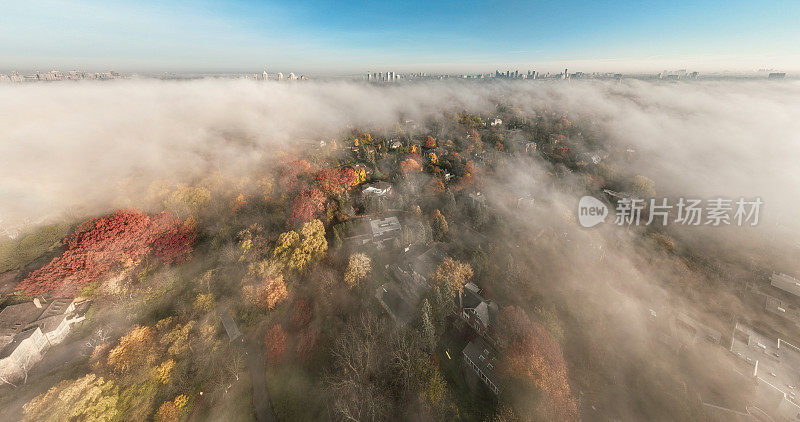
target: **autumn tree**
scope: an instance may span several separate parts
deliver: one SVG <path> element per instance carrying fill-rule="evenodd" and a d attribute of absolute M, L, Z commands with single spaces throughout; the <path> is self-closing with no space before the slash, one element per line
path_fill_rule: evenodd
<path fill-rule="evenodd" d="M 421 315 L 421 331 L 424 344 L 429 353 L 433 353 L 436 345 L 436 331 L 432 319 L 432 308 L 428 300 L 426 298 L 423 303 Z"/>
<path fill-rule="evenodd" d="M 633 180 L 632 194 L 639 199 L 645 199 L 652 198 L 656 195 L 655 188 L 655 182 L 648 178 L 644 176 L 640 175 L 636 175 Z"/>
<path fill-rule="evenodd" d="M 294 231 L 285 232 L 279 236 L 275 249 L 273 251 L 273 257 L 279 265 L 286 269 L 302 271 L 307 265 L 313 261 L 323 257 L 328 248 L 324 226 L 320 220 L 314 220 L 304 224 L 299 233 Z"/>
<path fill-rule="evenodd" d="M 194 308 L 201 312 L 208 312 L 212 310 L 216 306 L 216 302 L 213 294 L 207 293 L 209 294 L 198 294 L 195 300 L 194 304 Z"/>
<path fill-rule="evenodd" d="M 250 264 L 247 276 L 252 283 L 243 287 L 243 291 L 246 297 L 252 304 L 269 310 L 272 309 L 285 300 L 288 295 L 287 289 L 283 276 L 280 272 L 276 263 L 271 260 L 264 260 Z"/>
<path fill-rule="evenodd" d="M 532 322 L 523 309 L 513 306 L 501 309 L 498 333 L 500 344 L 504 347 L 501 371 L 507 378 L 518 379 L 539 389 L 544 394 L 538 409 L 545 420 L 578 420 L 578 403 L 572 395 L 569 383 L 566 364 L 560 344 L 545 327 L 537 322 Z"/>
<path fill-rule="evenodd" d="M 303 176 L 310 173 L 312 167 L 310 163 L 304 160 L 293 160 L 285 164 L 280 173 L 278 181 L 279 185 L 284 187 L 289 192 L 296 190 L 301 185 L 300 180 Z"/>
<path fill-rule="evenodd" d="M 300 331 L 297 336 L 296 353 L 303 358 L 307 358 L 312 352 L 317 342 L 319 334 L 318 330 L 314 326 L 309 326 Z"/>
<path fill-rule="evenodd" d="M 290 225 L 295 225 L 307 222 L 315 218 L 323 208 L 326 198 L 322 191 L 318 189 L 311 189 L 303 192 L 297 196 L 292 204 L 288 221 Z"/>
<path fill-rule="evenodd" d="M 107 363 L 112 370 L 118 373 L 127 373 L 133 368 L 146 364 L 152 363 L 155 358 L 154 351 L 155 330 L 151 327 L 145 326 L 135 326 L 126 334 L 121 338 L 117 346 L 110 350 L 107 359 Z"/>
<path fill-rule="evenodd" d="M 23 421 L 54 422 L 76 420 L 109 421 L 119 420 L 121 416 L 119 406 L 119 387 L 113 382 L 91 373 L 79 379 L 61 381 L 46 392 L 38 396 L 23 406 Z"/>
<path fill-rule="evenodd" d="M 354 169 L 347 167 L 340 169 L 340 178 L 343 184 L 347 187 L 352 187 L 357 185 L 365 180 L 365 177 L 363 180 L 359 180 L 360 178 L 358 173 Z"/>
<path fill-rule="evenodd" d="M 363 180 L 359 180 L 359 176 L 356 171 L 351 168 L 343 168 L 339 169 L 331 168 L 326 168 L 317 172 L 315 176 L 315 181 L 321 190 L 327 195 L 338 194 L 356 185 Z"/>
<path fill-rule="evenodd" d="M 458 261 L 448 257 L 440 263 L 435 272 L 434 279 L 437 283 L 450 285 L 448 286 L 453 296 L 457 292 L 463 292 L 463 287 L 473 275 L 473 270 L 469 264 Z"/>
<path fill-rule="evenodd" d="M 412 172 L 421 170 L 421 165 L 418 160 L 416 160 L 413 158 L 407 158 L 401 162 L 400 167 L 402 172 L 406 174 Z"/>
<path fill-rule="evenodd" d="M 166 195 L 162 202 L 165 209 L 184 218 L 189 215 L 195 214 L 200 210 L 207 205 L 211 197 L 211 193 L 209 189 L 205 187 L 183 186 L 178 186 L 177 188 Z"/>
<path fill-rule="evenodd" d="M 179 263 L 184 261 L 191 250 L 191 245 L 196 241 L 196 232 L 194 228 L 184 222 L 173 217 L 169 214 L 161 213 L 153 217 L 150 229 L 152 233 L 152 250 L 155 255 L 161 257 L 166 263 Z"/>
<path fill-rule="evenodd" d="M 448 224 L 444 216 L 439 209 L 433 211 L 431 228 L 432 228 L 434 240 L 441 241 L 446 240 L 449 230 Z"/>
<path fill-rule="evenodd" d="M 155 416 L 155 422 L 176 422 L 180 421 L 183 415 L 187 413 L 188 410 L 189 400 L 188 396 L 184 394 L 180 394 L 172 400 L 164 402 L 159 408 Z"/>
<path fill-rule="evenodd" d="M 297 329 L 305 327 L 310 321 L 312 317 L 312 313 L 311 306 L 308 301 L 302 299 L 298 299 L 292 306 L 292 311 L 290 317 L 291 326 Z"/>
<path fill-rule="evenodd" d="M 427 149 L 431 149 L 436 148 L 436 141 L 433 137 L 429 136 L 427 136 L 423 144 L 423 147 Z"/>
<path fill-rule="evenodd" d="M 278 364 L 282 359 L 287 346 L 287 342 L 288 336 L 280 324 L 276 324 L 268 331 L 265 338 L 266 354 L 267 361 L 273 364 Z"/>
<path fill-rule="evenodd" d="M 440 194 L 445 192 L 445 186 L 441 179 L 437 177 L 433 177 L 430 181 L 425 188 L 425 193 L 432 196 Z"/>
<path fill-rule="evenodd" d="M 351 288 L 357 285 L 359 281 L 366 277 L 366 276 L 371 270 L 371 260 L 365 253 L 357 253 L 350 256 L 344 279 L 347 285 Z"/>
<path fill-rule="evenodd" d="M 97 280 L 113 268 L 123 262 L 153 253 L 168 263 L 179 262 L 185 259 L 191 250 L 196 237 L 194 228 L 188 227 L 180 220 L 167 213 L 158 214 L 152 217 L 137 210 L 120 210 L 114 213 L 82 223 L 65 242 L 68 248 L 63 254 L 32 273 L 17 286 L 19 290 L 32 295 L 55 291 L 73 293 L 79 288 Z"/>

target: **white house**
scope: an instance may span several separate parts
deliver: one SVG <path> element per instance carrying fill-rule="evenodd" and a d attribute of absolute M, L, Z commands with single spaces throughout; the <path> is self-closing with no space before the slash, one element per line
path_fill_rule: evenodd
<path fill-rule="evenodd" d="M 70 331 L 73 324 L 85 320 L 85 313 L 88 308 L 88 301 L 74 298 L 56 298 L 47 302 L 36 297 L 33 301 L 9 306 L 0 310 L 0 378 L 6 381 L 10 381 L 20 378 L 24 378 L 27 372 L 34 364 L 42 359 L 42 355 L 49 347 L 62 342 Z"/>

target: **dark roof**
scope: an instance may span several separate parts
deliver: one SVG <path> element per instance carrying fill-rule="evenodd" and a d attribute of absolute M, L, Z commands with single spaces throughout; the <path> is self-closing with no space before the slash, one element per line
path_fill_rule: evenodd
<path fill-rule="evenodd" d="M 478 293 L 466 288 L 465 288 L 461 296 L 461 304 L 462 308 L 468 309 L 472 309 L 478 306 L 483 300 L 483 299 Z"/>
<path fill-rule="evenodd" d="M 242 334 L 230 313 L 225 311 L 220 314 L 220 318 L 225 329 L 228 335 L 231 342 L 237 339 L 242 336 Z"/>
<path fill-rule="evenodd" d="M 59 315 L 63 315 L 67 307 L 73 302 L 73 298 L 58 298 L 54 299 L 51 299 L 46 308 L 39 318 L 40 319 L 44 319 L 52 316 Z"/>
<path fill-rule="evenodd" d="M 418 304 L 421 298 L 430 288 L 430 286 L 423 277 L 410 271 L 406 271 L 394 264 L 390 269 L 393 280 L 377 288 L 376 297 L 393 317 L 397 323 L 404 324 L 413 319 Z"/>
<path fill-rule="evenodd" d="M 418 274 L 428 279 L 432 276 L 439 264 L 443 261 L 446 256 L 438 244 L 434 244 L 428 247 L 421 245 L 413 245 L 403 258 L 404 264 Z"/>
<path fill-rule="evenodd" d="M 413 319 L 414 311 L 413 306 L 403 299 L 396 289 L 398 288 L 391 283 L 386 283 L 378 288 L 377 297 L 384 307 L 390 314 L 391 317 L 399 324 L 405 324 Z"/>
<path fill-rule="evenodd" d="M 26 328 L 32 323 L 36 321 L 43 312 L 43 308 L 37 308 L 33 302 L 19 303 L 21 304 L 11 305 L 6 307 L 0 311 L 0 336 L 7 335 L 14 335 L 20 332 Z"/>
<path fill-rule="evenodd" d="M 499 389 L 501 389 L 499 376 L 496 371 L 499 359 L 499 354 L 495 349 L 480 337 L 476 337 L 464 348 L 463 353 L 471 362 L 475 364 L 488 380 L 489 380 Z"/>
<path fill-rule="evenodd" d="M 477 292 L 466 285 L 463 292 L 461 295 L 461 307 L 468 313 L 474 316 L 486 327 L 488 327 L 496 324 L 498 319 L 499 311 L 498 305 L 494 301 L 484 298 Z"/>
<path fill-rule="evenodd" d="M 33 301 L 9 306 L 0 311 L 0 336 L 14 335 L 19 332 L 33 326 L 42 326 L 44 332 L 48 332 L 59 325 L 65 316 L 66 309 L 73 302 L 74 298 L 56 298 L 44 303 L 44 308 L 37 308 Z M 88 301 L 82 302 L 88 304 Z"/>

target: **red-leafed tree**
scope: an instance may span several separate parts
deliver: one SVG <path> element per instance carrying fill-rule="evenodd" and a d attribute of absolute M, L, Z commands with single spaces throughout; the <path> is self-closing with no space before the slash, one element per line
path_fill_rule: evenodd
<path fill-rule="evenodd" d="M 358 177 L 355 170 L 351 168 L 347 167 L 341 169 L 341 178 L 343 183 L 348 187 L 356 185 L 358 181 Z"/>
<path fill-rule="evenodd" d="M 166 263 L 179 263 L 184 261 L 188 256 L 196 239 L 196 232 L 194 228 L 186 224 L 180 220 L 167 213 L 160 213 L 154 217 L 151 230 L 154 236 L 152 243 L 152 248 L 154 255 L 161 257 Z"/>
<path fill-rule="evenodd" d="M 300 178 L 304 175 L 311 172 L 312 168 L 311 164 L 304 160 L 294 160 L 286 163 L 280 174 L 279 180 L 279 184 L 284 187 L 285 187 L 288 192 L 294 190 L 300 186 Z"/>
<path fill-rule="evenodd" d="M 292 205 L 290 215 L 288 219 L 289 224 L 294 225 L 305 223 L 314 219 L 322 209 L 326 199 L 326 196 L 318 189 L 312 189 L 303 192 L 296 197 Z"/>
<path fill-rule="evenodd" d="M 501 310 L 498 335 L 501 344 L 505 345 L 501 369 L 508 377 L 520 379 L 540 389 L 543 393 L 543 399 L 539 408 L 546 420 L 578 420 L 578 405 L 571 393 L 565 360 L 559 343 L 547 329 L 537 322 L 532 322 L 522 308 L 510 306 Z"/>
<path fill-rule="evenodd" d="M 286 349 L 286 345 L 288 336 L 280 324 L 275 324 L 267 333 L 265 339 L 266 353 L 266 357 L 269 363 L 274 364 L 279 363 L 282 359 Z"/>
<path fill-rule="evenodd" d="M 300 331 L 297 337 L 296 351 L 298 356 L 302 358 L 306 358 L 310 355 L 313 350 L 318 338 L 318 331 L 314 326 L 310 326 Z"/>
<path fill-rule="evenodd" d="M 431 149 L 436 147 L 436 141 L 433 137 L 429 136 L 427 136 L 423 145 L 423 147 L 427 149 Z"/>
<path fill-rule="evenodd" d="M 305 327 L 310 321 L 312 317 L 312 311 L 311 306 L 308 301 L 301 299 L 296 301 L 293 305 L 291 314 L 290 319 L 291 324 L 295 329 L 299 329 Z"/>
<path fill-rule="evenodd" d="M 327 194 L 339 193 L 342 189 L 342 182 L 339 170 L 334 168 L 325 168 L 316 173 L 315 180 L 320 189 Z"/>
<path fill-rule="evenodd" d="M 73 293 L 79 288 L 100 278 L 116 265 L 128 259 L 141 257 L 153 252 L 167 263 L 182 261 L 191 250 L 191 246 L 196 237 L 194 229 L 169 214 L 164 213 L 151 217 L 137 210 L 120 210 L 114 213 L 82 223 L 70 237 L 65 240 L 68 249 L 63 254 L 32 273 L 18 285 L 18 289 L 32 295 L 48 292 L 58 291 L 66 294 Z"/>

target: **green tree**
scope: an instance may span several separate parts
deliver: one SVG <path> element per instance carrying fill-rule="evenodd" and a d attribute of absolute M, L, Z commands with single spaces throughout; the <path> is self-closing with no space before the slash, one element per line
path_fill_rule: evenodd
<path fill-rule="evenodd" d="M 429 353 L 433 353 L 436 346 L 436 332 L 432 320 L 432 309 L 429 301 L 425 298 L 422 308 L 422 322 L 421 327 L 424 345 Z"/>

